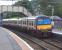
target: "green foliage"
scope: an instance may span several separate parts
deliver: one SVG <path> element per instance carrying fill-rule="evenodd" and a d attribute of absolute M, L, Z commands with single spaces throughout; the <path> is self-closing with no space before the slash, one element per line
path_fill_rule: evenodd
<path fill-rule="evenodd" d="M 27 0 L 22 0 L 24 1 L 19 1 L 14 4 L 16 6 L 23 6 L 29 11 L 33 14 L 33 8 L 32 10 L 31 2 Z"/>
<path fill-rule="evenodd" d="M 32 14 L 36 14 L 36 13 L 41 11 L 43 14 L 51 16 L 52 14 L 52 6 L 54 6 L 54 15 L 61 16 L 62 16 L 62 4 L 58 3 L 58 0 L 32 0 L 31 2 L 27 0 L 22 0 L 24 1 L 20 1 L 14 4 L 17 6 L 23 6 L 29 10 Z M 50 7 L 48 6 L 51 5 Z M 40 4 L 40 8 L 39 6 Z M 61 0 L 59 0 L 59 1 L 60 1 Z M 56 2 L 57 2 L 57 3 L 56 4 Z"/>
<path fill-rule="evenodd" d="M 17 12 L 9 12 L 4 16 L 4 20 L 6 18 L 16 18 L 23 17 L 27 17 L 27 16 L 21 13 Z"/>
<path fill-rule="evenodd" d="M 55 15 L 62 16 L 62 4 L 58 4 L 55 9 Z"/>
<path fill-rule="evenodd" d="M 60 0 L 59 1 L 58 3 L 58 0 L 36 0 L 38 4 L 39 6 L 40 4 L 40 8 L 42 9 L 40 9 L 43 13 L 43 14 L 51 16 L 52 14 L 52 6 L 54 6 L 54 15 L 61 16 L 62 16 L 62 2 L 61 4 Z M 47 6 L 51 5 L 51 7 L 49 7 Z"/>
<path fill-rule="evenodd" d="M 53 0 L 33 0 L 33 6 L 35 11 L 37 8 L 37 12 L 41 12 L 46 15 L 51 15 L 51 8 L 48 8 L 49 5 L 53 5 L 53 4 L 49 2 L 53 2 Z M 35 2 L 36 5 L 34 5 Z"/>

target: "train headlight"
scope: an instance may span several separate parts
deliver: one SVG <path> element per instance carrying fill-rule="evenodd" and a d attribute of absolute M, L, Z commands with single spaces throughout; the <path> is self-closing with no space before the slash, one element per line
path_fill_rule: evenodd
<path fill-rule="evenodd" d="M 41 30 L 41 28 L 38 28 L 38 30 Z"/>
<path fill-rule="evenodd" d="M 51 25 L 54 26 L 54 22 L 52 20 Z"/>

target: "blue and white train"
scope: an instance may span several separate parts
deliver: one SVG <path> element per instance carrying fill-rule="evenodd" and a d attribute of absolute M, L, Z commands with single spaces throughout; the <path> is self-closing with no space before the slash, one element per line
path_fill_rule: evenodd
<path fill-rule="evenodd" d="M 3 19 L 3 25 L 9 26 L 8 25 L 17 27 L 18 26 L 20 30 L 27 32 L 29 32 L 29 34 L 31 34 L 37 37 L 42 37 L 40 38 L 45 37 L 51 37 L 52 35 L 51 31 L 52 32 L 53 25 L 52 24 L 52 20 L 46 16 L 34 16 L 30 17 L 25 17 L 17 19 L 18 18 L 7 19 Z"/>

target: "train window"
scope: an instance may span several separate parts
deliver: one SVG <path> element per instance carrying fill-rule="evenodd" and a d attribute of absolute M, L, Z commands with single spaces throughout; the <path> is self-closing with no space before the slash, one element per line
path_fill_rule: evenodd
<path fill-rule="evenodd" d="M 27 24 L 27 19 L 26 21 L 26 26 Z"/>
<path fill-rule="evenodd" d="M 29 25 L 33 26 L 34 25 L 34 21 L 30 20 L 32 21 L 29 21 Z"/>
<path fill-rule="evenodd" d="M 25 25 L 27 25 L 27 19 L 25 22 Z"/>
<path fill-rule="evenodd" d="M 24 25 L 24 20 L 23 23 Z"/>
<path fill-rule="evenodd" d="M 31 23 L 32 27 L 33 25 L 33 20 Z"/>
<path fill-rule="evenodd" d="M 21 23 L 22 25 L 22 21 L 21 19 Z"/>
<path fill-rule="evenodd" d="M 30 25 L 32 26 L 32 21 L 30 21 Z"/>
<path fill-rule="evenodd" d="M 25 21 L 25 25 L 27 25 L 27 21 Z"/>
<path fill-rule="evenodd" d="M 21 21 L 22 23 L 23 25 L 23 21 Z"/>
<path fill-rule="evenodd" d="M 22 21 L 21 19 L 21 23 L 22 25 Z"/>
<path fill-rule="evenodd" d="M 27 23 L 31 26 L 33 26 L 33 22 L 31 21 L 30 21 Z"/>
<path fill-rule="evenodd" d="M 26 25 L 26 20 L 24 24 Z"/>
<path fill-rule="evenodd" d="M 25 24 L 26 26 L 26 22 L 25 20 Z"/>
<path fill-rule="evenodd" d="M 23 25 L 23 20 L 22 23 Z"/>
<path fill-rule="evenodd" d="M 30 28 L 33 30 L 33 27 Z"/>
<path fill-rule="evenodd" d="M 19 24 L 21 24 L 21 21 L 19 21 Z"/>
<path fill-rule="evenodd" d="M 25 21 L 23 21 L 23 25 L 25 25 Z"/>
<path fill-rule="evenodd" d="M 23 23 L 24 25 L 24 20 Z"/>
<path fill-rule="evenodd" d="M 30 24 L 31 26 L 31 21 Z"/>
<path fill-rule="evenodd" d="M 25 20 L 24 23 L 25 25 Z"/>
<path fill-rule="evenodd" d="M 22 23 L 23 25 L 23 20 Z"/>
<path fill-rule="evenodd" d="M 16 24 L 16 21 L 11 22 L 15 24 Z"/>
<path fill-rule="evenodd" d="M 29 26 L 29 22 L 28 20 L 28 24 Z"/>
<path fill-rule="evenodd" d="M 21 24 L 23 24 L 23 21 L 21 19 Z"/>
<path fill-rule="evenodd" d="M 29 25 L 31 25 L 31 22 L 29 20 Z"/>
<path fill-rule="evenodd" d="M 21 19 L 20 24 L 22 24 L 22 20 Z"/>
<path fill-rule="evenodd" d="M 22 21 L 19 21 L 19 24 L 22 24 Z"/>
<path fill-rule="evenodd" d="M 24 20 L 24 24 L 25 26 L 25 22 Z"/>

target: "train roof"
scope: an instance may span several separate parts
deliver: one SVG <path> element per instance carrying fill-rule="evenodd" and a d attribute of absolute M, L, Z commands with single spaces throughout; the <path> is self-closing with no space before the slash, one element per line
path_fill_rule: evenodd
<path fill-rule="evenodd" d="M 3 21 L 15 21 L 19 19 L 17 18 L 11 18 L 7 19 L 3 19 Z M 21 21 L 21 18 L 20 19 Z"/>
<path fill-rule="evenodd" d="M 48 17 L 44 15 L 42 16 L 38 16 L 26 17 L 21 18 L 23 19 L 36 19 L 42 17 Z"/>
<path fill-rule="evenodd" d="M 36 19 L 42 17 L 48 17 L 44 15 L 42 16 L 36 16 L 28 17 L 18 18 L 20 19 L 16 18 L 15 18 L 3 19 L 3 21 L 13 21 L 20 20 L 31 19 Z"/>

